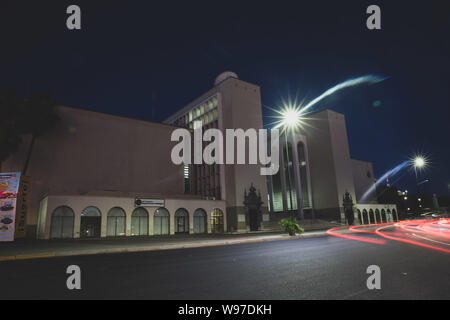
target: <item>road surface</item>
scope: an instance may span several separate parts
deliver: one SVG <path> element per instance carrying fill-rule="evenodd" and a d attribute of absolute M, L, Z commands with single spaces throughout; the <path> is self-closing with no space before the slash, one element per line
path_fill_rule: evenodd
<path fill-rule="evenodd" d="M 187 249 L 182 249 L 136 253 L 124 253 L 0 262 L 1 285 L 0 298 L 77 299 L 85 298 L 108 299 L 310 299 L 450 299 L 450 254 L 440 251 L 407 243 L 385 239 L 386 243 L 375 243 L 331 236 L 313 238 Z M 78 265 L 81 269 L 81 290 L 68 290 L 66 286 L 66 268 L 70 265 Z M 368 290 L 366 282 L 369 275 L 366 271 L 369 265 L 378 265 L 381 271 L 381 290 Z M 375 234 L 368 234 L 364 237 L 376 239 L 382 238 Z"/>

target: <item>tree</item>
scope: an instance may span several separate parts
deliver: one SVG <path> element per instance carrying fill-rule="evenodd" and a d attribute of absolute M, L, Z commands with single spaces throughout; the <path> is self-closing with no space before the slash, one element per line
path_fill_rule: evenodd
<path fill-rule="evenodd" d="M 28 148 L 22 173 L 25 176 L 27 171 L 36 139 L 50 130 L 58 123 L 59 119 L 55 110 L 56 103 L 49 93 L 39 92 L 33 93 L 23 98 L 19 98 L 14 89 L 0 89 L 0 163 L 5 160 L 12 154 L 17 151 L 19 145 L 23 142 L 22 135 L 31 135 L 31 139 Z"/>
<path fill-rule="evenodd" d="M 17 151 L 18 147 L 22 141 L 20 135 L 20 129 L 18 123 L 20 118 L 18 113 L 20 101 L 14 89 L 0 89 L 0 164 L 8 158 L 12 154 Z"/>
<path fill-rule="evenodd" d="M 31 134 L 31 139 L 28 148 L 22 174 L 25 175 L 27 171 L 36 139 L 55 127 L 59 120 L 59 118 L 55 111 L 56 103 L 52 98 L 50 93 L 37 92 L 29 95 L 24 98 L 24 103 L 19 105 L 23 107 L 21 111 L 20 109 L 21 119 L 19 122 L 21 127 L 20 130 L 23 134 Z"/>

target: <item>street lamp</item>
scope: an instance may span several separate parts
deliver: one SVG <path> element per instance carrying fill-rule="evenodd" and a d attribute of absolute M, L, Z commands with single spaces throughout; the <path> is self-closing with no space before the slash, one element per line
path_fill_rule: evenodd
<path fill-rule="evenodd" d="M 426 163 L 425 159 L 423 157 L 419 156 L 418 156 L 414 158 L 414 164 L 413 164 L 415 169 L 420 169 L 424 167 L 425 167 Z"/>
<path fill-rule="evenodd" d="M 281 126 L 283 126 L 290 129 L 295 129 L 299 126 L 301 121 L 300 110 L 299 110 L 295 108 L 287 108 L 286 110 L 282 112 L 282 121 Z"/>
<path fill-rule="evenodd" d="M 289 106 L 285 106 L 281 111 L 277 111 L 279 114 L 278 118 L 280 119 L 274 129 L 282 127 L 282 131 L 291 131 L 293 137 L 293 132 L 298 129 L 301 125 L 302 113 L 300 107 Z M 286 132 L 285 136 L 286 150 L 286 162 L 288 179 L 289 193 L 289 197 L 291 208 L 293 207 L 292 187 L 291 174 L 289 164 L 288 134 L 290 132 Z M 302 209 L 301 189 L 297 190 L 298 195 L 300 195 L 296 198 L 301 201 L 297 201 L 297 208 L 300 219 L 304 219 L 303 207 Z M 300 185 L 296 189 L 301 188 L 301 182 L 297 184 Z"/>
<path fill-rule="evenodd" d="M 417 195 L 418 199 L 420 195 L 419 189 L 419 185 L 423 183 L 428 182 L 428 180 L 422 181 L 424 182 L 419 183 L 418 179 L 418 175 L 417 171 L 419 170 L 419 171 L 427 166 L 427 162 L 425 158 L 425 157 L 418 155 L 419 156 L 415 156 L 412 160 L 412 165 L 414 169 L 416 181 L 416 187 Z M 421 206 L 418 207 L 421 208 Z"/>

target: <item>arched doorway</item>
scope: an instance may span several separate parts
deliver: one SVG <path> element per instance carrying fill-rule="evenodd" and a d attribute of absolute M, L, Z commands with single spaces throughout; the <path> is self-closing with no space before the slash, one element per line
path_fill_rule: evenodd
<path fill-rule="evenodd" d="M 137 207 L 132 213 L 131 222 L 131 235 L 135 236 L 139 236 L 148 235 L 148 227 L 149 223 L 148 216 L 148 212 L 145 208 L 141 207 Z"/>
<path fill-rule="evenodd" d="M 156 210 L 154 216 L 154 235 L 168 235 L 169 233 L 169 226 L 170 226 L 169 222 L 169 218 L 170 216 L 168 210 L 165 208 L 161 207 Z"/>
<path fill-rule="evenodd" d="M 113 207 L 115 208 L 110 209 L 107 215 L 107 236 L 113 237 L 120 236 L 125 236 L 126 234 L 126 216 L 125 212 L 122 208 L 118 207 Z"/>
<path fill-rule="evenodd" d="M 382 221 L 379 209 L 375 209 L 375 216 L 380 223 L 384 222 Z"/>
<path fill-rule="evenodd" d="M 376 222 L 374 215 L 374 211 L 371 209 L 370 208 L 369 213 L 371 224 L 375 224 Z"/>
<path fill-rule="evenodd" d="M 398 218 L 397 213 L 395 209 L 393 209 L 392 212 L 393 217 L 394 221 L 398 221 Z"/>
<path fill-rule="evenodd" d="M 101 213 L 99 209 L 95 207 L 91 206 L 84 209 L 81 214 L 80 231 L 80 237 L 82 238 L 97 237 L 101 237 Z"/>
<path fill-rule="evenodd" d="M 212 210 L 211 217 L 211 232 L 214 233 L 223 233 L 224 231 L 224 218 L 223 213 L 220 209 L 216 208 Z"/>
<path fill-rule="evenodd" d="M 189 215 L 186 209 L 182 208 L 179 209 L 175 211 L 175 233 L 189 233 Z"/>
<path fill-rule="evenodd" d="M 362 213 L 363 219 L 365 224 L 369 224 L 370 222 L 368 213 L 366 209 L 363 209 Z"/>
<path fill-rule="evenodd" d="M 357 212 L 359 223 L 360 224 L 364 224 L 363 220 L 362 219 L 361 211 L 358 209 L 357 208 Z"/>
<path fill-rule="evenodd" d="M 386 213 L 384 209 L 382 209 L 381 212 L 382 221 L 384 222 L 388 221 L 386 219 Z"/>
<path fill-rule="evenodd" d="M 196 209 L 194 213 L 194 233 L 206 233 L 207 231 L 207 222 L 206 218 L 207 214 L 206 214 L 205 210 L 201 209 Z"/>
<path fill-rule="evenodd" d="M 50 238 L 73 238 L 74 220 L 74 213 L 72 209 L 67 206 L 60 206 L 53 211 L 51 219 Z"/>
<path fill-rule="evenodd" d="M 391 210 L 389 209 L 387 209 L 387 218 L 386 222 L 391 222 L 393 221 L 392 216 Z"/>

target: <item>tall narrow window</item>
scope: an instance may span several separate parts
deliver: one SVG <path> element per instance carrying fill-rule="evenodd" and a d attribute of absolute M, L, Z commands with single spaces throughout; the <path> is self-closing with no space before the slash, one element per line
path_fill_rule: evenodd
<path fill-rule="evenodd" d="M 286 145 L 283 146 L 283 155 L 285 160 L 284 163 L 284 170 L 286 185 L 286 194 L 288 210 L 297 210 L 297 200 L 295 182 L 294 175 L 293 161 L 292 146 L 288 141 L 286 149 Z"/>
<path fill-rule="evenodd" d="M 302 196 L 301 194 L 302 200 L 302 204 L 303 208 L 307 208 L 311 207 L 311 204 L 309 198 L 308 180 L 307 171 L 307 163 L 306 159 L 305 148 L 303 142 L 299 142 L 297 145 L 297 149 L 299 165 L 300 180 L 301 186 Z"/>

